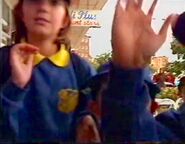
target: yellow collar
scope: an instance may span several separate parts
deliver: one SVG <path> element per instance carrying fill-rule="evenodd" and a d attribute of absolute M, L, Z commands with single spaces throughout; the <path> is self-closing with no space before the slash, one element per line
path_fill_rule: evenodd
<path fill-rule="evenodd" d="M 68 50 L 66 49 L 65 45 L 61 45 L 61 47 L 59 51 L 54 55 L 50 57 L 47 58 L 54 64 L 59 67 L 65 67 L 69 65 L 70 61 L 70 54 Z M 34 60 L 34 65 L 38 65 L 41 61 L 45 59 L 46 57 L 38 53 L 38 54 L 35 55 Z"/>

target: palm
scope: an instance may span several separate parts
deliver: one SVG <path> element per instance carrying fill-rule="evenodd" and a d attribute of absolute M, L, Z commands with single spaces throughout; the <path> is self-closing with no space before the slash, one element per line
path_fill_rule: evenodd
<path fill-rule="evenodd" d="M 32 71 L 31 64 L 27 64 L 20 62 L 22 63 L 14 62 L 17 63 L 16 66 L 12 67 L 14 70 L 14 75 L 16 75 L 16 79 L 19 79 L 20 83 L 22 83 L 27 84 L 27 83 L 29 80 L 31 76 Z M 24 61 L 21 57 L 21 62 L 23 60 Z"/>
<path fill-rule="evenodd" d="M 169 23 L 169 17 L 167 20 L 158 35 L 153 30 L 151 26 L 151 22 L 153 11 L 155 7 L 157 1 L 155 0 L 148 14 L 146 15 L 141 9 L 142 0 L 141 1 L 137 3 L 133 0 L 129 0 L 127 3 L 127 7 L 124 9 L 118 4 L 115 15 L 114 20 L 112 32 L 113 55 L 113 57 L 117 64 L 122 65 L 126 67 L 137 67 L 137 63 L 143 63 L 142 60 L 144 60 L 144 57 L 150 56 L 154 55 L 157 50 L 158 50 L 165 40 L 168 27 Z M 126 64 L 124 63 L 127 62 Z"/>
<path fill-rule="evenodd" d="M 33 66 L 33 54 L 38 50 L 35 47 L 27 44 L 18 44 L 14 46 L 11 51 L 11 60 L 12 78 L 14 83 L 18 86 L 22 88 L 27 84 L 31 77 Z"/>

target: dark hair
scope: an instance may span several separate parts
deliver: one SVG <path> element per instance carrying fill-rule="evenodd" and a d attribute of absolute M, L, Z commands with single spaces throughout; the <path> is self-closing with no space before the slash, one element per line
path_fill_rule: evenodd
<path fill-rule="evenodd" d="M 16 6 L 14 7 L 13 12 L 14 19 L 15 25 L 15 35 L 14 39 L 15 43 L 20 43 L 22 38 L 26 38 L 27 34 L 26 28 L 24 22 L 22 20 L 23 14 L 22 9 L 23 1 L 25 0 L 19 0 Z M 70 27 L 71 23 L 71 21 L 69 13 L 68 8 L 71 2 L 70 0 L 65 0 L 66 8 L 65 6 L 66 12 L 66 16 L 65 21 L 67 21 L 67 23 L 65 27 L 66 28 L 63 28 L 59 31 L 58 36 L 55 42 L 58 46 L 62 44 L 65 44 L 69 46 L 70 44 L 70 42 L 68 38 L 67 37 L 67 33 Z"/>
<path fill-rule="evenodd" d="M 181 91 L 183 86 L 184 88 L 185 84 L 185 76 L 184 76 L 179 80 L 178 89 L 180 93 Z"/>
<path fill-rule="evenodd" d="M 173 34 L 178 41 L 182 44 L 185 45 L 185 12 L 183 12 L 178 18 L 177 22 L 175 26 L 172 30 L 173 30 Z"/>

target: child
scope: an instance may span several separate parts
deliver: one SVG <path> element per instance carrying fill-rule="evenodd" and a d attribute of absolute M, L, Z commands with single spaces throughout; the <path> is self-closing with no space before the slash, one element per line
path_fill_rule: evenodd
<path fill-rule="evenodd" d="M 145 14 L 141 9 L 143 0 L 136 1 L 132 0 L 127 1 L 121 1 L 117 6 L 113 24 L 112 36 L 113 48 L 113 64 L 110 69 L 108 86 L 104 96 L 101 97 L 101 119 L 103 134 L 103 138 L 107 143 L 142 142 L 158 142 L 162 141 L 177 142 L 183 142 L 185 139 L 185 115 L 184 108 L 178 113 L 169 112 L 159 116 L 155 119 L 148 108 L 149 103 L 151 98 L 149 86 L 146 85 L 145 68 L 151 56 L 158 50 L 165 40 L 169 24 L 171 23 L 173 27 L 178 24 L 182 17 L 178 17 L 177 15 L 168 17 L 160 31 L 159 34 L 155 34 L 151 27 L 152 16 L 157 0 L 154 0 L 152 7 L 149 9 L 149 13 Z M 160 121 L 160 116 L 164 117 Z"/>
<path fill-rule="evenodd" d="M 98 93 L 93 95 L 97 96 L 93 99 L 96 99 L 90 103 L 89 108 L 93 115 L 94 114 L 96 116 L 98 123 L 102 124 L 101 123 L 101 119 L 102 119 L 105 112 L 104 110 L 104 114 L 101 108 L 105 104 L 101 101 L 106 99 L 106 95 L 104 93 L 106 92 L 108 84 L 109 84 L 109 78 L 111 67 L 111 62 L 103 65 L 100 69 L 98 74 L 90 79 L 89 83 L 89 87 L 90 87 L 93 93 Z M 153 82 L 151 79 L 151 72 L 148 67 L 144 71 L 144 84 L 146 87 L 148 91 L 149 96 L 150 96 L 149 100 L 145 100 L 147 101 L 145 102 L 147 110 L 149 110 L 150 113 L 154 115 L 155 112 L 158 107 L 158 105 L 155 101 L 155 99 L 156 95 L 160 92 L 160 88 L 155 84 Z M 104 130 L 103 128 L 101 129 L 100 127 L 100 130 L 101 136 L 103 140 L 107 140 L 104 137 Z M 128 88 L 124 89 L 123 93 L 129 93 L 130 89 L 129 86 L 126 87 Z M 107 108 L 106 113 L 109 113 L 109 109 L 110 111 L 114 108 L 113 105 L 111 107 Z M 123 119 L 120 119 L 117 114 L 116 120 L 120 120 L 120 121 L 119 125 Z M 117 122 L 111 121 L 109 122 L 114 124 Z M 128 115 L 124 115 L 126 116 L 124 117 L 129 117 L 129 116 L 129 112 Z M 128 82 L 127 85 L 129 85 L 132 82 Z M 115 138 L 111 140 L 116 142 Z M 115 113 L 119 111 L 115 111 Z M 122 134 L 120 131 L 120 135 Z M 109 120 L 108 118 L 107 121 Z M 120 93 L 119 91 L 118 93 Z M 129 122 L 129 118 L 128 119 Z M 108 125 L 107 127 L 109 127 Z M 124 85 L 123 86 L 124 88 Z"/>
<path fill-rule="evenodd" d="M 147 66 L 150 59 L 161 46 L 166 38 L 168 28 L 169 24 L 175 24 L 178 16 L 174 15 L 168 17 L 165 22 L 158 34 L 154 32 L 151 26 L 152 17 L 157 1 L 158 0 L 154 0 L 153 4 L 149 10 L 149 11 L 146 15 L 141 9 L 143 0 L 130 0 L 128 1 L 120 1 L 120 6 L 118 3 L 116 10 L 113 25 L 112 33 L 113 57 L 113 61 L 114 65 L 119 66 L 120 70 L 119 72 L 114 69 L 110 70 L 110 76 L 108 88 L 106 95 L 102 97 L 102 128 L 104 132 L 105 140 L 113 143 L 116 141 L 117 143 L 130 142 L 145 142 L 174 141 L 184 140 L 179 138 L 181 137 L 176 136 L 174 132 L 160 122 L 156 121 L 151 113 L 148 108 L 148 104 L 150 99 L 148 87 L 145 85 L 144 78 L 144 68 Z M 115 76 L 119 77 L 119 80 L 116 80 Z"/>
<path fill-rule="evenodd" d="M 86 81 L 97 72 L 85 61 L 76 55 L 71 53 L 70 52 L 70 47 L 66 35 L 70 25 L 70 17 L 68 12 L 68 8 L 70 4 L 70 0 L 19 0 L 13 11 L 15 20 L 16 32 L 15 45 L 4 47 L 0 49 L 0 93 L 1 105 L 0 109 L 2 114 L 0 127 L 1 131 L 0 136 L 0 141 L 8 141 L 13 142 L 13 140 L 20 142 L 64 142 L 73 140 L 72 133 L 73 125 L 75 118 L 80 112 L 76 110 L 79 93 L 80 89 L 82 89 Z M 85 106 L 81 110 L 81 111 L 85 110 Z"/>

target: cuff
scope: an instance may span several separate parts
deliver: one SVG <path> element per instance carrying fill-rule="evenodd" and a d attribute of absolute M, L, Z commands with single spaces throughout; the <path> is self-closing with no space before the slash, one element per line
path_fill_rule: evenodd
<path fill-rule="evenodd" d="M 28 91 L 28 87 L 27 87 L 23 89 L 18 87 L 10 80 L 8 80 L 6 84 L 3 86 L 2 90 L 3 96 L 12 101 L 17 101 L 15 102 L 23 100 L 26 92 Z"/>
<path fill-rule="evenodd" d="M 136 83 L 136 81 L 140 81 L 140 83 L 143 79 L 144 69 L 124 69 L 116 66 L 112 64 L 110 74 L 111 77 L 115 78 L 115 80 L 119 82 L 122 81 L 125 83 L 126 82 L 132 83 Z"/>
<path fill-rule="evenodd" d="M 112 97 L 113 99 L 117 99 L 122 100 L 125 98 L 128 99 L 128 98 L 132 99 L 132 97 L 134 97 L 139 94 L 140 94 L 142 89 L 143 89 L 144 83 L 143 77 L 144 73 L 144 69 L 137 69 L 129 70 L 120 68 L 113 65 L 112 65 L 110 73 L 109 83 L 108 88 L 108 92 L 109 98 Z"/>

